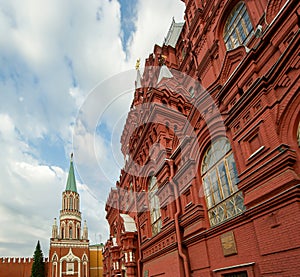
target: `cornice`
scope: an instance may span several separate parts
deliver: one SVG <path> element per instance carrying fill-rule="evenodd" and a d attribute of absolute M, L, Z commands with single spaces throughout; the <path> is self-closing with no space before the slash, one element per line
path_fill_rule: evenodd
<path fill-rule="evenodd" d="M 81 241 L 83 242 L 71 240 L 70 241 L 62 240 L 64 241 L 56 240 L 52 241 L 51 239 L 50 243 L 50 247 L 68 248 L 89 248 L 89 241 Z"/>

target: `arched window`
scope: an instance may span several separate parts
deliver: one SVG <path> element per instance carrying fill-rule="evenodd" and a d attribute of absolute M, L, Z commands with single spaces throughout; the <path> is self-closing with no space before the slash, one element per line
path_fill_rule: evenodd
<path fill-rule="evenodd" d="M 69 204 L 70 202 L 69 208 L 70 206 L 70 210 L 73 210 L 73 197 L 71 196 L 69 200 L 70 201 Z"/>
<path fill-rule="evenodd" d="M 249 40 L 251 36 L 253 29 L 246 7 L 245 2 L 239 2 L 233 9 L 226 21 L 224 28 L 224 41 L 226 45 L 227 50 L 233 49 L 241 45 L 245 45 Z"/>
<path fill-rule="evenodd" d="M 57 264 L 58 258 L 56 253 L 54 253 L 54 255 L 52 257 L 52 277 L 57 277 Z"/>
<path fill-rule="evenodd" d="M 72 224 L 69 229 L 69 238 L 72 239 L 73 237 L 73 231 Z"/>
<path fill-rule="evenodd" d="M 240 213 L 244 210 L 243 198 L 242 193 L 238 191 L 237 184 L 239 180 L 234 159 L 229 142 L 226 138 L 220 138 L 213 142 L 206 152 L 202 161 L 201 173 L 202 177 L 204 192 L 206 200 L 210 223 L 213 226 Z"/>
<path fill-rule="evenodd" d="M 77 239 L 80 239 L 80 225 L 78 225 L 77 228 Z"/>
<path fill-rule="evenodd" d="M 151 221 L 152 231 L 152 235 L 155 235 L 161 231 L 161 224 L 162 226 L 161 220 L 161 216 L 159 199 L 156 193 L 158 189 L 156 177 L 155 176 L 151 176 L 149 182 L 148 189 L 149 201 L 149 205 Z"/>
<path fill-rule="evenodd" d="M 54 262 L 52 266 L 52 277 L 57 277 L 57 262 Z"/>
<path fill-rule="evenodd" d="M 61 238 L 64 239 L 65 237 L 65 233 L 64 235 L 65 229 L 63 225 L 61 228 Z"/>

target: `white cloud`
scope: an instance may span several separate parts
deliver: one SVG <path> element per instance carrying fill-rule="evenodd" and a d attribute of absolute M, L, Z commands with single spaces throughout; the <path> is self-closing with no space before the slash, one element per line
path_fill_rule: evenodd
<path fill-rule="evenodd" d="M 52 219 L 59 216 L 59 211 L 61 207 L 61 193 L 65 187 L 67 177 L 67 173 L 62 168 L 55 166 L 50 166 L 42 164 L 32 156 L 27 153 L 29 148 L 19 137 L 13 121 L 7 114 L 0 114 L 0 140 L 2 147 L 6 150 L 0 163 L 0 173 L 1 177 L 0 184 L 1 189 L 0 200 L 1 227 L 0 234 L 0 244 L 3 248 L 1 252 L 7 256 L 14 255 L 32 255 L 37 240 L 41 241 L 46 257 L 48 254 L 49 240 L 51 233 Z M 83 185 L 78 182 L 78 190 L 81 196 L 81 205 L 83 213 L 83 217 L 88 221 L 90 232 L 98 237 L 100 233 L 102 237 L 107 236 L 107 226 L 100 222 L 100 218 L 104 218 L 104 202 L 97 200 L 87 185 Z M 94 241 L 93 236 L 90 240 Z"/>
<path fill-rule="evenodd" d="M 175 1 L 167 0 L 163 1 L 159 0 L 154 0 L 150 1 L 146 0 L 140 0 L 138 3 L 138 15 L 136 24 L 137 26 L 137 30 L 129 44 L 131 61 L 132 65 L 138 57 L 143 59 L 148 57 L 150 53 L 152 53 L 155 44 L 162 45 L 165 37 L 166 36 L 172 21 L 172 16 L 178 22 L 183 22 L 183 15 L 184 3 L 181 1 Z"/>
<path fill-rule="evenodd" d="M 82 0 L 49 0 L 45 1 L 31 0 L 0 1 L 0 31 L 3 38 L 0 42 L 0 90 L 3 101 L 0 102 L 0 141 L 1 149 L 0 170 L 0 243 L 1 255 L 9 256 L 32 255 L 37 239 L 41 239 L 43 250 L 48 248 L 53 217 L 57 217 L 60 209 L 61 193 L 65 186 L 67 175 L 68 162 L 66 158 L 72 150 L 72 135 L 75 127 L 75 165 L 81 178 L 78 184 L 83 215 L 88 221 L 91 239 L 97 241 L 100 233 L 104 242 L 108 231 L 104 208 L 109 188 L 118 177 L 120 158 L 116 152 L 119 147 L 119 137 L 133 94 L 135 70 L 117 75 L 117 73 L 134 68 L 137 57 L 146 58 L 153 49 L 155 43 L 161 44 L 167 32 L 173 15 L 178 22 L 182 18 L 183 2 L 170 0 L 158 1 L 139 0 L 137 10 L 137 28 L 127 48 L 131 58 L 126 61 L 126 55 L 123 51 L 121 42 L 120 5 L 117 0 L 91 0 L 87 2 Z M 49 153 L 51 144 L 58 144 L 60 149 L 65 149 L 65 153 Z M 76 119 L 79 111 L 83 112 L 84 117 L 80 119 L 80 125 L 76 125 Z M 114 131 L 112 146 L 107 135 Z M 89 105 L 83 107 L 82 104 L 91 101 Z M 94 131 L 102 124 L 98 132 Z"/>
<path fill-rule="evenodd" d="M 6 255 L 29 255 L 33 250 L 30 245 L 35 245 L 38 238 L 46 244 L 50 231 L 47 232 L 49 221 L 49 216 L 53 211 L 58 209 L 58 198 L 57 190 L 61 190 L 63 171 L 56 167 L 51 167 L 41 164 L 29 154 L 30 148 L 24 141 L 22 141 L 13 121 L 7 114 L 0 114 L 1 129 L 0 130 L 0 143 L 3 148 L 2 157 L 0 164 L 0 186 L 1 190 L 0 199 L 1 226 L 0 237 L 0 244 L 7 244 L 6 252 L 0 252 Z M 18 243 L 18 250 L 13 247 L 9 247 L 10 242 L 13 246 Z"/>
<path fill-rule="evenodd" d="M 3 139 L 8 140 L 12 139 L 12 138 L 14 134 L 14 125 L 9 115 L 5 114 L 0 114 L 0 123 L 1 121 L 0 130 L 0 134 L 2 135 Z"/>

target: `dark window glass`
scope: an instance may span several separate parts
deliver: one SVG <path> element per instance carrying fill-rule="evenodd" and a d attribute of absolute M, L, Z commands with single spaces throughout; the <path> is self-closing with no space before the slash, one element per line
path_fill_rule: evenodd
<path fill-rule="evenodd" d="M 236 167 L 233 155 L 229 141 L 225 138 L 220 138 L 213 142 L 206 152 L 203 158 L 201 171 L 203 188 L 206 200 L 209 218 L 211 226 L 216 225 L 244 211 L 245 209 L 243 202 L 243 197 L 242 192 L 239 192 L 237 185 L 239 181 Z"/>
<path fill-rule="evenodd" d="M 251 21 L 247 11 L 246 6 L 243 2 L 239 2 L 234 8 L 227 19 L 224 29 L 224 40 L 227 50 L 233 49 L 241 45 L 245 45 L 249 40 L 251 36 L 253 29 Z"/>
<path fill-rule="evenodd" d="M 238 273 L 234 273 L 224 274 L 223 277 L 248 277 L 247 272 L 236 272 Z"/>

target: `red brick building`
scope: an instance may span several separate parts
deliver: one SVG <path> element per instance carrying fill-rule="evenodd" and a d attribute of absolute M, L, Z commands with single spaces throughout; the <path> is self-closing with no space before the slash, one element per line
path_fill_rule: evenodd
<path fill-rule="evenodd" d="M 115 188 L 111 190 L 106 207 L 107 217 L 110 227 L 110 238 L 106 244 L 104 254 L 104 276 L 224 276 L 228 277 L 279 276 L 299 276 L 300 268 L 300 216 L 299 205 L 300 147 L 299 40 L 300 10 L 299 1 L 291 0 L 224 1 L 186 0 L 185 20 L 184 24 L 173 22 L 163 45 L 154 47 L 154 53 L 147 58 L 142 74 L 137 64 L 136 88 L 133 101 L 121 139 L 122 149 L 126 162 Z"/>

